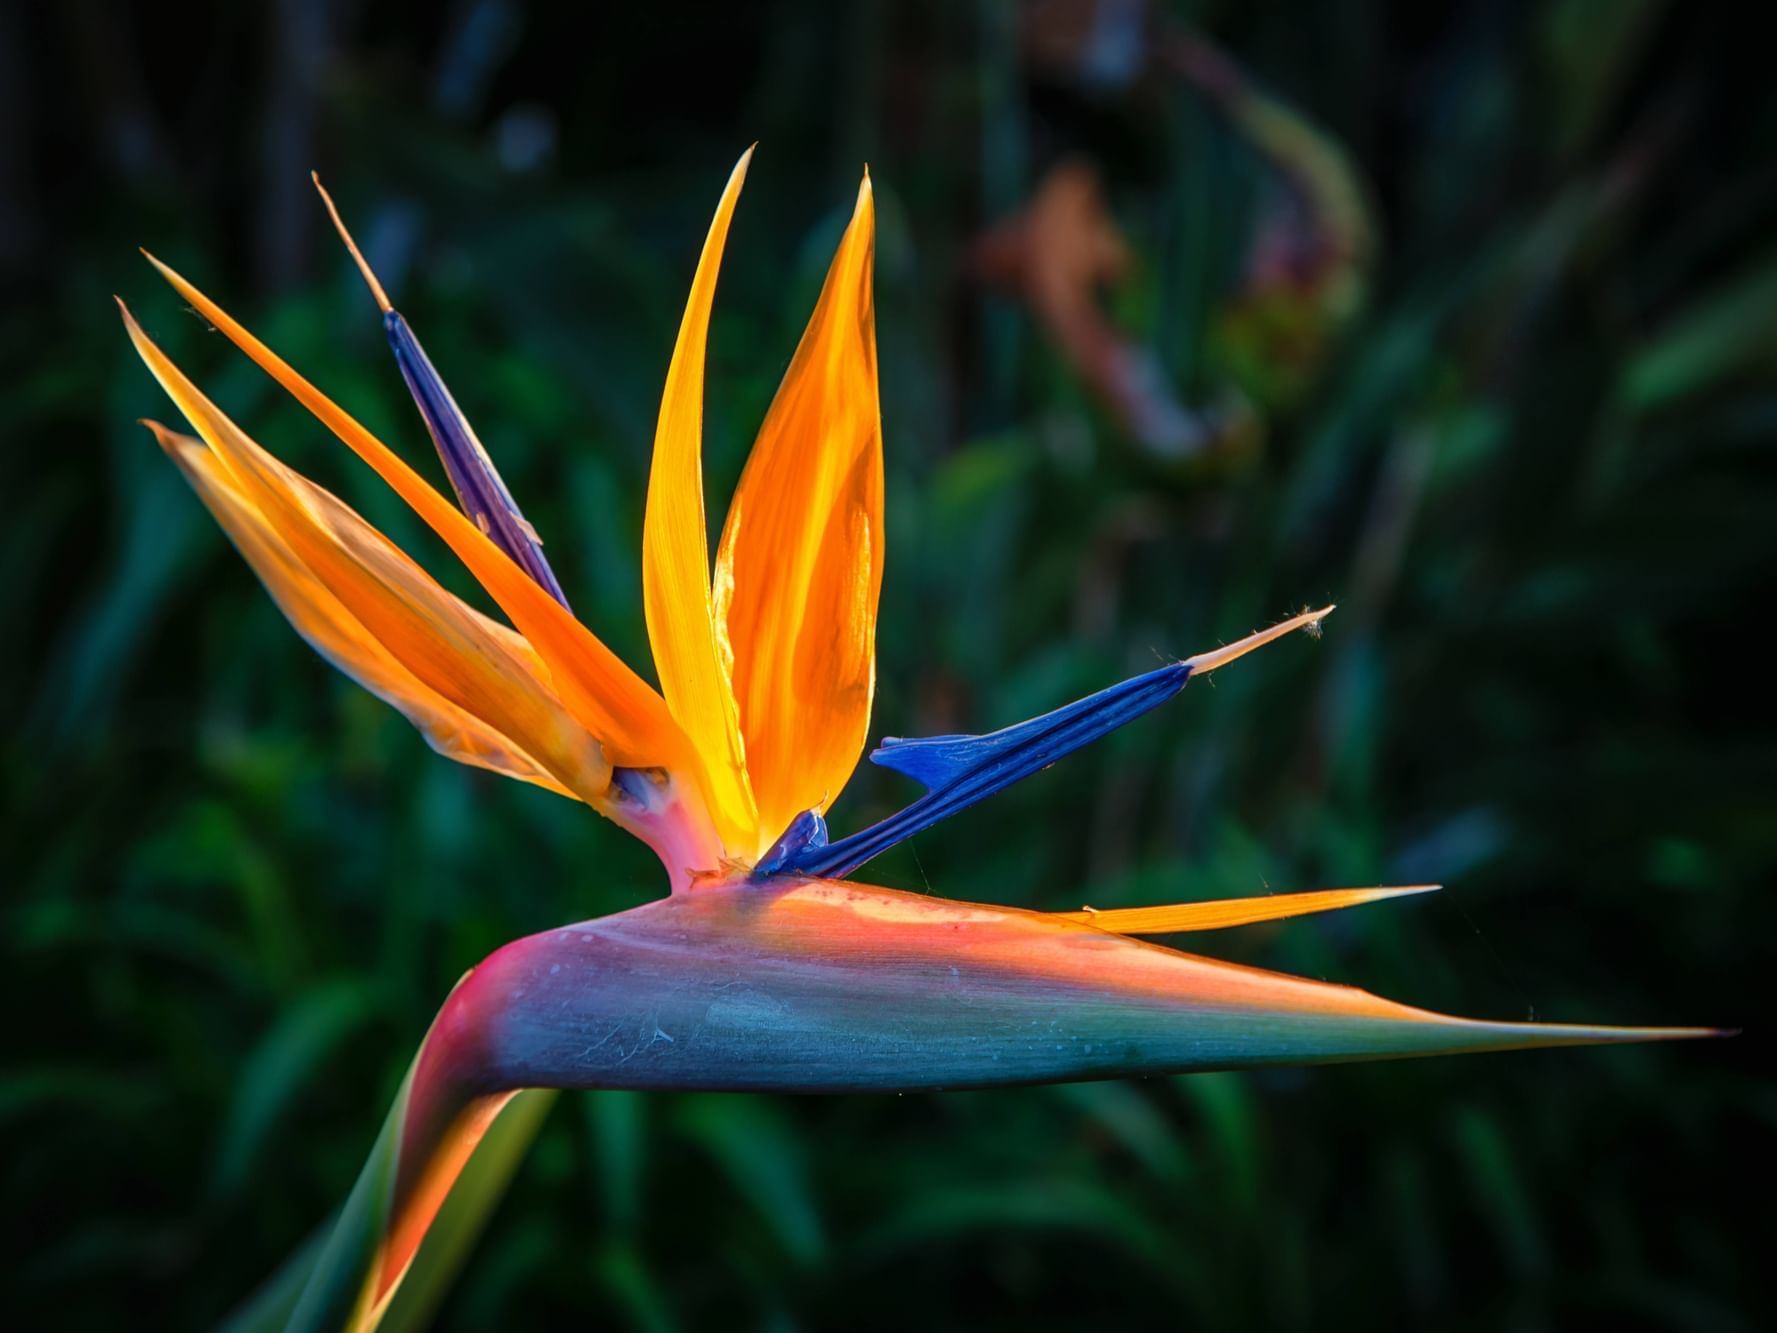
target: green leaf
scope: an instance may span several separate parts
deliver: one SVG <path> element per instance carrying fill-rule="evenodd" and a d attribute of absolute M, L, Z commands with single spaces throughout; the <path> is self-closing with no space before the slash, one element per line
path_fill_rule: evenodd
<path fill-rule="evenodd" d="M 824 1236 L 799 1142 L 778 1105 L 763 1098 L 713 1095 L 692 1097 L 682 1103 L 676 1121 L 677 1128 L 703 1148 L 740 1193 L 750 1201 L 786 1252 L 798 1263 L 812 1263 L 824 1253 Z"/>
<path fill-rule="evenodd" d="M 382 1331 L 423 1327 L 429 1320 L 517 1168 L 557 1094 L 552 1091 L 528 1090 L 511 1097 L 486 1130 L 445 1200 L 376 1327 Z M 349 1318 L 386 1226 L 403 1123 L 411 1086 L 411 1067 L 353 1190 L 318 1255 L 285 1326 L 286 1333 L 334 1331 Z M 268 1286 L 282 1298 L 281 1275 Z M 279 1303 L 268 1298 L 267 1309 Z"/>
<path fill-rule="evenodd" d="M 1189 1163 L 1175 1134 L 1148 1096 L 1128 1081 L 1108 1081 L 1056 1085 L 1052 1092 L 1061 1100 L 1072 1105 L 1120 1144 L 1159 1180 L 1176 1184 L 1187 1176 Z"/>
<path fill-rule="evenodd" d="M 288 1008 L 258 1045 L 237 1079 L 233 1101 L 226 1117 L 212 1177 L 212 1197 L 233 1197 L 243 1189 L 256 1156 L 290 1106 L 347 1037 L 377 1010 L 377 988 L 361 979 L 343 978 L 312 988 Z"/>
<path fill-rule="evenodd" d="M 585 1095 L 581 1101 L 596 1163 L 599 1191 L 607 1221 L 615 1231 L 632 1231 L 640 1220 L 642 1208 L 642 1177 L 646 1156 L 647 1121 L 644 1116 L 647 1095 L 638 1092 L 613 1090 Z"/>
<path fill-rule="evenodd" d="M 1707 296 L 1696 300 L 1649 342 L 1626 367 L 1618 391 L 1619 399 L 1632 414 L 1656 410 L 1711 386 L 1729 376 L 1760 365 L 1771 366 L 1777 341 L 1777 258 L 1767 256 L 1736 273 Z"/>
<path fill-rule="evenodd" d="M 287 1326 L 315 1267 L 332 1225 L 331 1220 L 315 1230 L 260 1287 L 218 1326 L 217 1333 L 276 1333 Z"/>
<path fill-rule="evenodd" d="M 411 1065 L 362 1170 L 314 1263 L 285 1327 L 286 1333 L 335 1333 L 349 1317 L 382 1233 L 393 1188 L 400 1137 L 411 1086 Z"/>
<path fill-rule="evenodd" d="M 527 1090 L 514 1095 L 486 1131 L 435 1218 L 377 1328 L 383 1333 L 422 1328 L 429 1324 L 436 1309 L 500 1199 L 558 1095 L 553 1090 Z"/>

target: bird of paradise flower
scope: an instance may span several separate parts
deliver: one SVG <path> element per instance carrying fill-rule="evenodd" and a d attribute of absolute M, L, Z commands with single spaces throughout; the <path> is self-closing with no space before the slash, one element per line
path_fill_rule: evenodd
<path fill-rule="evenodd" d="M 331 662 L 408 716 L 441 754 L 581 800 L 653 847 L 670 877 L 670 895 L 629 911 L 517 940 L 474 967 L 451 993 L 418 1051 L 371 1159 L 327 1240 L 277 1289 L 275 1314 L 290 1327 L 375 1326 L 388 1311 L 456 1188 L 528 1090 L 574 1088 L 835 1091 L 937 1089 L 1706 1035 L 1709 1030 L 1486 1022 L 1437 1015 L 1352 989 L 1214 961 L 1134 938 L 1286 918 L 1424 889 L 1344 889 L 1135 909 L 1048 913 L 943 900 L 847 881 L 870 858 L 1169 700 L 1191 680 L 1299 628 L 1317 628 L 1332 607 L 1305 612 L 1223 648 L 1178 661 L 994 734 L 886 740 L 869 758 L 922 784 L 926 793 L 874 827 L 829 840 L 825 818 L 863 751 L 874 688 L 874 630 L 884 561 L 883 480 L 872 288 L 874 202 L 867 174 L 812 316 L 732 500 L 711 571 L 699 459 L 705 344 L 720 258 L 751 150 L 731 173 L 702 252 L 666 380 L 652 460 L 643 542 L 644 612 L 661 688 L 657 693 L 574 616 L 537 538 L 410 328 L 321 194 L 380 307 L 393 353 L 443 462 L 460 508 L 178 273 L 149 257 L 176 291 L 376 471 L 448 545 L 512 623 L 497 623 L 455 598 L 349 507 L 260 448 L 192 384 L 122 309 L 135 348 L 196 432 L 195 438 L 147 423 L 298 631 Z"/>

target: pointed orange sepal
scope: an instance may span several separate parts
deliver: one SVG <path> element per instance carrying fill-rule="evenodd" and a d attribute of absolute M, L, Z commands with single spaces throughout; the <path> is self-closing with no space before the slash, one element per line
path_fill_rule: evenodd
<path fill-rule="evenodd" d="M 867 174 L 814 311 L 753 448 L 726 520 L 717 560 L 717 609 L 734 652 L 734 685 L 762 834 L 773 839 L 803 810 L 825 811 L 850 778 L 866 740 L 875 682 L 875 629 L 883 565 L 883 466 L 872 287 L 875 226 L 872 188 Z"/>
<path fill-rule="evenodd" d="M 726 237 L 751 156 L 750 148 L 733 169 L 710 227 L 692 285 L 665 384 L 652 457 L 643 538 L 644 607 L 651 647 L 667 705 L 699 755 L 714 818 L 731 854 L 750 857 L 756 854 L 757 820 L 731 682 L 731 654 L 713 607 L 708 534 L 703 494 L 701 449 L 706 345 L 714 294 Z"/>
<path fill-rule="evenodd" d="M 1335 889 L 1224 900 L 1108 910 L 1088 908 L 1075 912 L 1052 913 L 1058 919 L 1088 924 L 1117 934 L 1140 935 L 1213 930 L 1345 908 L 1381 900 L 1433 892 L 1439 885 L 1388 888 Z"/>

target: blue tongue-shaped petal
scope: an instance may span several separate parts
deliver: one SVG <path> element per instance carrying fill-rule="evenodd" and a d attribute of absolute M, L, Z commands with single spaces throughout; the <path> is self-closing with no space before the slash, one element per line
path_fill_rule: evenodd
<path fill-rule="evenodd" d="M 1135 677 L 1037 718 L 985 735 L 955 735 L 916 739 L 889 738 L 869 756 L 872 762 L 910 776 L 927 788 L 927 794 L 873 827 L 823 846 L 817 842 L 782 844 L 758 864 L 758 874 L 788 872 L 841 878 L 890 847 L 1039 770 L 1175 696 L 1192 672 L 1183 662 Z"/>
<path fill-rule="evenodd" d="M 886 738 L 869 757 L 874 764 L 905 774 L 935 793 L 951 790 L 985 777 L 993 780 L 993 791 L 1006 784 L 998 779 L 1014 780 L 1100 737 L 1172 697 L 1182 689 L 1192 670 L 1183 664 L 1174 664 L 1130 679 L 1044 715 L 983 735 L 952 735 L 923 738 Z"/>
<path fill-rule="evenodd" d="M 542 551 L 542 542 L 515 502 L 486 451 L 403 316 L 392 307 L 386 293 L 346 229 L 330 196 L 313 173 L 313 181 L 342 239 L 383 314 L 386 335 L 404 379 L 430 433 L 462 509 L 492 541 L 507 553 L 530 577 L 566 609 L 568 602 Z"/>
<path fill-rule="evenodd" d="M 921 738 L 886 737 L 868 759 L 877 766 L 896 771 L 916 780 L 929 791 L 943 788 L 965 778 L 970 771 L 987 764 L 1000 763 L 1024 744 L 1038 740 L 1044 732 L 1052 733 L 1065 725 L 1065 716 L 1093 705 L 1101 696 L 1094 695 L 1046 715 L 985 735 L 958 734 Z M 1112 689 L 1122 690 L 1146 678 L 1136 678 Z"/>
<path fill-rule="evenodd" d="M 886 849 L 1042 769 L 1174 697 L 1192 675 L 1210 671 L 1298 627 L 1316 627 L 1331 607 L 1303 614 L 1226 647 L 1136 676 L 1044 715 L 986 735 L 948 735 L 915 739 L 887 738 L 870 757 L 873 762 L 913 778 L 927 788 L 928 793 L 874 826 L 833 842 L 796 837 L 797 825 L 757 865 L 756 874 L 794 873 L 830 877 L 845 877 Z"/>

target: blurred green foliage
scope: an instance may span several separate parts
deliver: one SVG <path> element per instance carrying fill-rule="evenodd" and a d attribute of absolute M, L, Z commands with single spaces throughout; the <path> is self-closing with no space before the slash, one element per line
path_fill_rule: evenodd
<path fill-rule="evenodd" d="M 9 441 L 3 555 L 6 1061 L 0 1071 L 11 1327 L 198 1326 L 226 1315 L 338 1206 L 433 1008 L 463 970 L 512 936 L 639 903 L 663 887 L 646 851 L 574 804 L 437 760 L 395 714 L 334 675 L 292 635 L 134 418 L 172 412 L 129 352 L 107 298 L 115 289 L 238 420 L 466 592 L 452 564 L 372 477 L 163 290 L 133 251 L 144 242 L 198 281 L 416 462 L 430 457 L 365 299 L 307 189 L 316 164 L 541 532 L 578 610 L 633 662 L 646 662 L 636 561 L 651 421 L 696 247 L 729 163 L 761 138 L 716 305 L 706 431 L 712 515 L 720 515 L 868 159 L 880 200 L 879 301 L 891 522 L 876 734 L 994 727 L 1325 599 L 1342 603 L 1321 642 L 1291 641 L 1193 688 L 1161 714 L 882 860 L 870 878 L 950 896 L 1068 909 L 1369 882 L 1446 881 L 1436 898 L 1200 938 L 1192 947 L 1465 1013 L 1607 1021 L 1753 1023 L 1769 1008 L 1777 759 L 1752 599 L 1777 557 L 1776 104 L 1761 45 L 1714 8 L 1588 0 L 1549 3 L 1104 6 L 962 3 L 613 8 L 335 3 L 196 6 L 178 28 L 148 5 L 0 9 L 0 422 Z M 1777 1119 L 1777 1093 L 1742 1041 L 912 1098 L 563 1097 L 440 1316 L 445 1327 L 1017 1327 L 1753 1328 L 1771 1232 L 1749 1172 Z M 1268 401 L 1248 347 L 1216 347 L 1276 170 L 1224 114 L 1142 54 L 1187 24 L 1350 159 L 1377 227 L 1366 301 L 1287 396 Z M 1250 393 L 1251 446 L 1183 461 L 1153 457 L 1097 402 L 1026 310 L 969 280 L 968 246 L 1065 155 L 1091 159 L 1137 262 L 1109 309 L 1188 405 Z M 838 832 L 861 826 L 909 794 L 895 776 L 865 769 L 833 816 Z"/>

